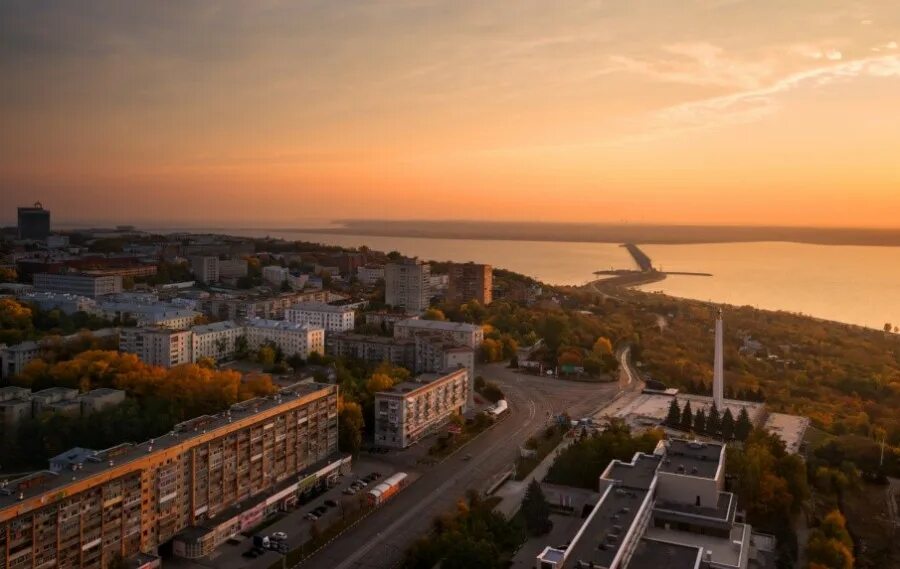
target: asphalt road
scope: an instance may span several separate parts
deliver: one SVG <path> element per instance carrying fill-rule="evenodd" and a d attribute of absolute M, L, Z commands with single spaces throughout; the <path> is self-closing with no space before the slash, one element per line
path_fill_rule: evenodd
<path fill-rule="evenodd" d="M 432 520 L 441 513 L 450 511 L 469 488 L 483 490 L 495 476 L 511 466 L 521 444 L 546 426 L 551 415 L 566 411 L 571 417 L 580 417 L 588 414 L 611 399 L 620 389 L 619 384 L 578 383 L 515 373 L 501 364 L 480 366 L 478 373 L 501 386 L 510 407 L 510 416 L 505 420 L 473 441 L 463 451 L 423 473 L 421 478 L 360 524 L 347 532 L 313 557 L 300 565 L 305 569 L 361 569 L 366 568 L 387 569 L 397 566 L 409 546 L 430 530 Z M 462 460 L 463 455 L 472 455 L 470 460 Z"/>

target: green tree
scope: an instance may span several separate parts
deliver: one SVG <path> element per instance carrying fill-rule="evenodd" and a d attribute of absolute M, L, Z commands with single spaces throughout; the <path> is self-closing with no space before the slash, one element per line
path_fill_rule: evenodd
<path fill-rule="evenodd" d="M 732 414 L 730 408 L 726 408 L 722 416 L 721 425 L 721 429 L 722 439 L 725 441 L 731 441 L 734 435 L 735 422 Z"/>
<path fill-rule="evenodd" d="M 690 431 L 693 426 L 693 415 L 690 403 L 690 401 L 687 401 L 681 413 L 681 417 L 680 426 L 681 430 L 686 431 Z"/>
<path fill-rule="evenodd" d="M 752 429 L 752 424 L 750 420 L 749 415 L 745 407 L 742 407 L 734 427 L 734 435 L 737 440 L 743 441 L 747 439 Z"/>
<path fill-rule="evenodd" d="M 716 436 L 719 432 L 721 428 L 721 418 L 718 409 L 713 405 L 710 409 L 706 419 L 706 427 L 705 432 L 711 436 Z"/>
<path fill-rule="evenodd" d="M 696 433 L 705 433 L 705 414 L 702 408 L 695 413 L 693 423 L 693 431 Z"/>
<path fill-rule="evenodd" d="M 666 425 L 675 428 L 677 428 L 681 423 L 680 416 L 681 418 L 681 412 L 677 401 L 674 397 L 670 403 L 669 408 L 665 422 Z"/>
<path fill-rule="evenodd" d="M 553 525 L 550 519 L 550 508 L 545 496 L 540 485 L 536 480 L 532 479 L 527 489 L 521 506 L 526 528 L 529 533 L 534 536 L 545 535 L 551 530 Z"/>

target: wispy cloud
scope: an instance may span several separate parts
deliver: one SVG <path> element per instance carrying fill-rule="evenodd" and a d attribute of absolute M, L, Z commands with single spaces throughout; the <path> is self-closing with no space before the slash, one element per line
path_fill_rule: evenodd
<path fill-rule="evenodd" d="M 621 55 L 610 56 L 611 65 L 618 71 L 642 75 L 660 81 L 697 85 L 749 89 L 758 88 L 776 72 L 774 66 L 767 58 L 744 59 L 731 56 L 721 47 L 705 42 L 669 44 L 663 47 L 664 56 L 654 58 L 640 58 Z"/>
<path fill-rule="evenodd" d="M 763 87 L 744 90 L 727 95 L 690 102 L 667 108 L 657 114 L 655 122 L 660 132 L 668 132 L 709 128 L 755 121 L 776 111 L 779 105 L 778 97 L 804 87 L 815 87 L 863 77 L 900 77 L 900 55 L 892 54 L 839 62 L 793 73 Z M 825 58 L 832 61 L 837 58 Z"/>

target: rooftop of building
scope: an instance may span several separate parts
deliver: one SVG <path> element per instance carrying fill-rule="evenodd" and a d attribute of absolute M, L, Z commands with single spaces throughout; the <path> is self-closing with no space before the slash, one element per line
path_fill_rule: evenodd
<path fill-rule="evenodd" d="M 734 520 L 737 506 L 737 502 L 733 494 L 729 492 L 719 492 L 716 507 L 710 507 L 698 506 L 693 503 L 665 501 L 658 498 L 654 508 L 659 515 L 670 521 L 675 521 L 715 527 L 729 527 Z"/>
<path fill-rule="evenodd" d="M 295 304 L 287 310 L 298 311 L 310 311 L 336 313 L 344 313 L 353 312 L 353 307 L 351 306 L 335 304 L 329 304 L 324 302 L 312 301 L 306 301 Z"/>
<path fill-rule="evenodd" d="M 247 320 L 247 326 L 258 328 L 262 328 L 276 330 L 301 331 L 325 330 L 321 327 L 315 326 L 303 323 L 294 323 L 282 320 L 276 320 L 257 318 Z"/>
<path fill-rule="evenodd" d="M 81 397 L 86 398 L 99 398 L 119 394 L 124 394 L 124 391 L 110 388 L 98 388 L 87 392 L 81 395 Z"/>
<path fill-rule="evenodd" d="M 233 329 L 238 329 L 243 328 L 243 326 L 231 320 L 227 320 L 203 325 L 198 325 L 191 327 L 191 331 L 196 335 L 216 332 L 220 332 Z"/>
<path fill-rule="evenodd" d="M 603 479 L 615 481 L 623 487 L 645 490 L 650 488 L 656 476 L 657 471 L 662 461 L 660 456 L 638 453 L 629 464 L 618 460 L 612 461 L 607 469 L 603 474 Z"/>
<path fill-rule="evenodd" d="M 32 397 L 64 396 L 70 396 L 78 394 L 78 390 L 70 388 L 62 387 L 51 387 L 32 393 Z"/>
<path fill-rule="evenodd" d="M 707 478 L 715 478 L 719 470 L 720 465 L 724 457 L 724 445 L 719 443 L 702 442 L 679 439 L 671 439 L 666 442 L 666 455 L 659 467 L 659 471 L 669 473 Z"/>
<path fill-rule="evenodd" d="M 645 539 L 652 539 L 692 547 L 698 547 L 711 554 L 712 561 L 717 564 L 725 566 L 746 567 L 750 552 L 750 526 L 742 523 L 736 523 L 732 528 L 728 537 L 722 537 L 678 530 L 652 527 L 648 527 L 645 533 Z"/>
<path fill-rule="evenodd" d="M 415 341 L 412 339 L 401 339 L 384 336 L 370 335 L 348 332 L 343 333 L 329 334 L 328 339 L 339 339 L 347 341 L 364 342 L 385 345 L 413 345 Z"/>
<path fill-rule="evenodd" d="M 148 455 L 187 443 L 193 438 L 204 436 L 219 429 L 225 430 L 233 422 L 247 419 L 312 394 L 319 393 L 323 396 L 336 393 L 336 386 L 316 383 L 300 383 L 280 390 L 276 395 L 252 399 L 233 405 L 227 410 L 215 415 L 203 416 L 176 425 L 173 430 L 160 437 L 139 443 L 124 443 L 108 449 L 96 451 L 82 462 L 72 465 L 68 471 L 57 473 L 48 470 L 35 472 L 17 479 L 0 481 L 0 513 L 26 500 L 49 494 L 62 495 L 59 491 L 71 484 L 96 476 L 100 476 L 112 469 L 144 458 Z"/>
<path fill-rule="evenodd" d="M 418 319 L 416 318 L 410 318 L 396 323 L 395 326 L 409 326 L 418 328 L 442 331 L 474 332 L 482 328 L 477 325 L 467 323 L 446 321 Z"/>
<path fill-rule="evenodd" d="M 449 370 L 444 373 L 428 373 L 419 375 L 413 380 L 400 383 L 385 391 L 378 392 L 377 395 L 382 395 L 407 396 L 419 390 L 429 386 L 441 380 L 450 379 L 463 370 L 461 368 L 456 370 Z"/>
<path fill-rule="evenodd" d="M 572 567 L 578 567 L 578 562 L 593 563 L 601 567 L 609 567 L 615 559 L 644 502 L 648 497 L 648 490 L 622 487 L 618 482 L 609 485 L 603 497 L 591 513 L 586 522 L 574 539 L 567 552 L 566 559 L 573 561 Z"/>
<path fill-rule="evenodd" d="M 628 565 L 628 569 L 657 569 L 661 568 L 670 569 L 698 569 L 701 565 L 703 549 L 698 546 L 679 544 L 656 539 L 643 538 L 639 541 L 634 553 Z"/>

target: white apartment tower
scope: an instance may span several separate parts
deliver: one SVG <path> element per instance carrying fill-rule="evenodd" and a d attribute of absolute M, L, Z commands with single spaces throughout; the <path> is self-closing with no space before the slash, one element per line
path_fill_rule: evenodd
<path fill-rule="evenodd" d="M 405 259 L 398 262 L 387 264 L 385 268 L 385 303 L 392 306 L 405 308 L 408 312 L 421 312 L 426 310 L 429 306 L 431 294 L 430 285 L 430 266 L 416 259 Z"/>

